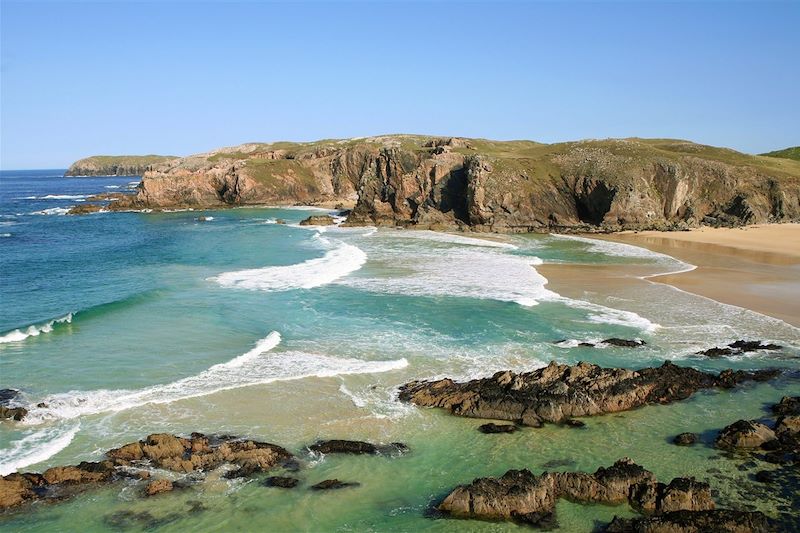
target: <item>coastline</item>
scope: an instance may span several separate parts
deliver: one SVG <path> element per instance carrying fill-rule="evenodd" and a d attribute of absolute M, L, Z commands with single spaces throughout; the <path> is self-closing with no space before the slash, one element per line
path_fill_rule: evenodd
<path fill-rule="evenodd" d="M 684 291 L 761 313 L 784 321 L 796 327 L 800 327 L 800 309 L 797 305 L 797 298 L 800 293 L 800 223 L 755 225 L 741 228 L 703 228 L 686 232 L 669 232 L 651 231 L 585 235 L 589 238 L 633 245 L 670 256 L 696 267 L 690 270 L 664 274 L 643 269 L 623 266 L 581 265 L 545 265 L 537 268 L 550 282 L 550 286 L 559 293 L 571 294 L 604 284 L 606 291 L 630 284 L 636 278 L 667 284 Z"/>

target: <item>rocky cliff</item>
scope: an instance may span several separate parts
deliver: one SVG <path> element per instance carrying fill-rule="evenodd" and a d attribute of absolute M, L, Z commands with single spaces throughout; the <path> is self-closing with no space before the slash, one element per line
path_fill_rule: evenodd
<path fill-rule="evenodd" d="M 347 224 L 395 225 L 437 229 L 469 228 L 478 231 L 518 232 L 560 230 L 678 229 L 702 224 L 725 225 L 800 220 L 800 162 L 781 158 L 747 155 L 730 150 L 675 140 L 647 139 L 590 140 L 546 145 L 532 142 L 394 135 L 369 138 L 298 143 L 248 144 L 164 162 L 145 172 L 136 196 L 118 204 L 117 208 L 164 208 L 286 203 L 355 202 Z"/>
<path fill-rule="evenodd" d="M 66 172 L 64 176 L 141 176 L 149 170 L 160 164 L 176 158 L 172 156 L 144 155 L 146 156 L 94 156 L 82 159 L 72 164 Z"/>

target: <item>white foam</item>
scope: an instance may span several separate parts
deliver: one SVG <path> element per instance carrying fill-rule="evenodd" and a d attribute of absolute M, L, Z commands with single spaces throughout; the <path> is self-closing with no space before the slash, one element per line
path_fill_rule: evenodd
<path fill-rule="evenodd" d="M 47 333 L 52 332 L 56 324 L 65 323 L 71 323 L 73 316 L 72 312 L 65 316 L 57 318 L 45 323 L 36 325 L 31 325 L 25 328 L 16 329 L 8 332 L 0 336 L 0 343 L 20 342 L 30 337 L 39 335 L 43 333 Z"/>
<path fill-rule="evenodd" d="M 589 248 L 585 251 L 603 254 L 608 256 L 657 259 L 664 259 L 677 262 L 681 262 L 669 255 L 653 251 L 637 246 L 621 243 L 572 235 L 556 234 L 550 234 L 550 236 L 559 239 L 575 241 L 587 244 Z"/>
<path fill-rule="evenodd" d="M 10 233 L 2 233 L 1 235 L 0 233 L 0 237 L 7 238 L 12 236 L 12 234 Z"/>
<path fill-rule="evenodd" d="M 59 207 L 53 207 L 55 208 L 50 208 L 32 212 L 28 214 L 35 215 L 65 215 L 69 212 L 69 208 Z"/>
<path fill-rule="evenodd" d="M 87 198 L 87 195 L 79 195 L 57 194 L 49 194 L 44 196 L 38 198 L 38 199 L 49 200 L 82 200 Z"/>
<path fill-rule="evenodd" d="M 0 450 L 0 477 L 16 472 L 25 467 L 45 461 L 67 447 L 71 442 L 80 428 L 79 423 L 68 427 L 55 426 L 29 433 L 24 437 L 11 443 L 9 448 Z"/>
<path fill-rule="evenodd" d="M 313 377 L 330 377 L 352 374 L 364 374 L 385 372 L 406 367 L 408 363 L 406 359 L 375 361 L 332 357 L 326 355 L 295 351 L 269 353 L 280 341 L 280 333 L 273 332 L 258 342 L 252 350 L 225 363 L 215 365 L 198 374 L 169 383 L 136 390 L 109 390 L 79 391 L 51 395 L 41 400 L 46 407 L 32 407 L 21 424 L 38 424 L 49 420 L 72 419 L 94 414 L 121 411 L 149 404 L 163 404 L 248 386 Z"/>
<path fill-rule="evenodd" d="M 108 189 L 116 189 L 122 187 L 119 185 L 108 185 L 104 187 Z"/>
<path fill-rule="evenodd" d="M 588 322 L 611 324 L 640 329 L 647 332 L 653 332 L 659 329 L 661 326 L 634 312 L 612 308 L 597 304 L 580 300 L 575 300 L 558 296 L 558 300 L 571 307 L 588 311 L 587 318 Z"/>
<path fill-rule="evenodd" d="M 228 272 L 211 279 L 225 287 L 267 291 L 283 291 L 295 289 L 310 289 L 331 283 L 361 268 L 367 260 L 367 255 L 356 246 L 338 241 L 334 248 L 326 252 L 322 257 L 308 260 L 294 265 L 268 267 Z"/>
<path fill-rule="evenodd" d="M 471 246 L 512 249 L 517 249 L 518 247 L 510 243 L 496 241 L 484 238 L 471 237 L 447 233 L 441 233 L 424 230 L 414 230 L 412 231 L 399 231 L 393 236 L 401 238 L 423 239 L 430 241 Z"/>

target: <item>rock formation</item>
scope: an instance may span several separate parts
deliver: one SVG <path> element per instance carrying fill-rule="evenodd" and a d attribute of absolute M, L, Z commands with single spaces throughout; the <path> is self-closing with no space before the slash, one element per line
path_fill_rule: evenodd
<path fill-rule="evenodd" d="M 710 357 L 717 357 L 747 353 L 764 350 L 771 351 L 781 350 L 783 347 L 773 343 L 766 343 L 757 340 L 753 341 L 739 340 L 722 347 L 715 347 L 698 352 L 697 355 L 704 355 Z"/>
<path fill-rule="evenodd" d="M 709 485 L 690 478 L 677 478 L 668 484 L 658 483 L 653 474 L 627 458 L 618 461 L 608 468 L 600 468 L 593 474 L 578 472 L 546 472 L 538 477 L 527 470 L 510 470 L 499 478 L 482 478 L 474 480 L 471 484 L 457 487 L 438 505 L 437 509 L 454 517 L 496 520 L 511 520 L 532 525 L 553 524 L 556 502 L 561 498 L 580 503 L 600 503 L 614 505 L 629 503 L 634 509 L 647 514 L 657 514 L 678 511 L 699 511 L 715 509 Z"/>
<path fill-rule="evenodd" d="M 325 454 L 383 454 L 392 455 L 406 453 L 409 447 L 402 443 L 391 443 L 387 445 L 377 445 L 372 443 L 361 441 L 339 440 L 324 440 L 308 446 L 309 451 Z"/>
<path fill-rule="evenodd" d="M 702 511 L 677 511 L 666 513 L 662 515 L 625 519 L 617 517 L 604 529 L 608 533 L 701 533 L 710 532 L 745 533 L 772 533 L 776 530 L 767 516 L 758 511 L 750 512 L 722 509 Z"/>
<path fill-rule="evenodd" d="M 400 387 L 399 399 L 425 407 L 441 407 L 461 416 L 512 421 L 527 426 L 540 427 L 544 422 L 564 423 L 572 417 L 589 416 L 628 410 L 648 404 L 663 404 L 687 398 L 699 389 L 714 388 L 730 388 L 745 380 L 768 380 L 780 372 L 771 370 L 752 372 L 726 370 L 717 375 L 675 365 L 668 361 L 660 367 L 632 370 L 602 367 L 584 362 L 571 366 L 551 362 L 547 367 L 531 372 L 518 374 L 510 371 L 499 372 L 491 377 L 460 383 L 447 379 L 432 381 L 414 381 Z"/>
<path fill-rule="evenodd" d="M 147 156 L 94 156 L 82 159 L 72 164 L 66 172 L 64 176 L 141 176 L 158 165 L 174 159 L 174 156 L 145 155 Z"/>
<path fill-rule="evenodd" d="M 578 141 L 548 145 L 526 141 L 501 142 L 473 139 L 397 135 L 356 139 L 299 143 L 247 144 L 160 163 L 146 171 L 135 197 L 116 201 L 118 209 L 197 207 L 329 201 L 356 202 L 347 222 L 352 225 L 395 225 L 434 229 L 468 228 L 479 231 L 512 232 L 641 229 L 680 229 L 701 224 L 727 225 L 800 219 L 800 162 L 780 158 L 746 155 L 730 150 L 674 140 L 622 139 Z"/>

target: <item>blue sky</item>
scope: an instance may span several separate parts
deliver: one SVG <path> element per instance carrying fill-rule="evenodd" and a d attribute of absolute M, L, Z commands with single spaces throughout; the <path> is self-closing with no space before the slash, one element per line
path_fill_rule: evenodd
<path fill-rule="evenodd" d="M 0 164 L 4 169 L 65 167 L 75 159 L 94 154 L 188 154 L 249 141 L 308 140 L 402 132 L 510 139 L 523 138 L 546 142 L 603 137 L 676 137 L 755 153 L 800 144 L 800 31 L 800 2 L 642 2 L 389 3 L 133 2 L 76 3 L 1 0 L 2 41 L 0 75 Z"/>

